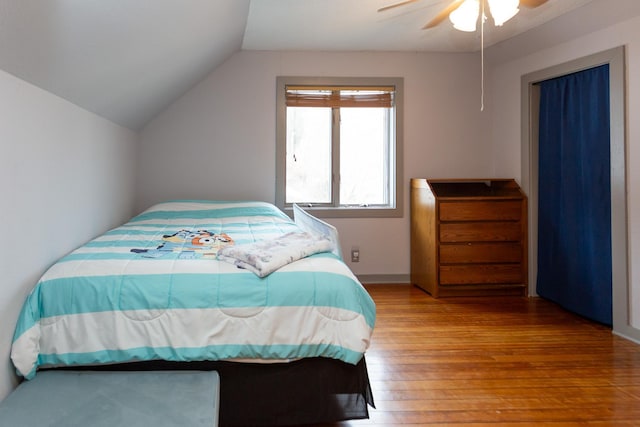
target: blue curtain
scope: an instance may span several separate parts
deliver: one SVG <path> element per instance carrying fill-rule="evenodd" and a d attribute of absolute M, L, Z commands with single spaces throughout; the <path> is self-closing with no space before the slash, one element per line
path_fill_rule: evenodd
<path fill-rule="evenodd" d="M 612 323 L 610 151 L 609 65 L 601 66 L 540 83 L 539 156 L 538 255 L 537 291 L 540 296 L 549 299 L 578 314 L 607 325 Z"/>

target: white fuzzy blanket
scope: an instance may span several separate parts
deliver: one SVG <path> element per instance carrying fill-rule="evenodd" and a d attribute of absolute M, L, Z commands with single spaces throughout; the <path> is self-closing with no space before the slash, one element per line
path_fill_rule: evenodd
<path fill-rule="evenodd" d="M 332 242 L 323 236 L 319 236 L 304 232 L 291 232 L 273 239 L 259 241 L 252 243 L 224 247 L 218 251 L 217 258 L 253 272 L 260 277 L 265 277 L 283 266 L 295 261 L 320 252 L 331 252 L 333 248 Z"/>

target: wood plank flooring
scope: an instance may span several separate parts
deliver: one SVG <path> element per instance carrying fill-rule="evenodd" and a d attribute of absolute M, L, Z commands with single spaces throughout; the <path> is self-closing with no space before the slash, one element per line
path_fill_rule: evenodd
<path fill-rule="evenodd" d="M 466 426 L 522 426 L 533 425 L 556 426 L 598 425 L 605 426 L 640 426 L 640 345 L 613 335 L 610 329 L 567 312 L 552 303 L 538 298 L 492 297 L 435 299 L 411 285 L 370 285 L 366 286 L 377 305 L 377 321 L 371 346 L 366 357 L 376 408 L 370 410 L 370 419 L 333 424 L 329 427 L 364 426 L 446 426 L 462 424 Z"/>

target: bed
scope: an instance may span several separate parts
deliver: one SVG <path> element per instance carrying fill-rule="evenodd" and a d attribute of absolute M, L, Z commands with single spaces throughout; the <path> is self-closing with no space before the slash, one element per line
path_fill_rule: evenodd
<path fill-rule="evenodd" d="M 43 369 L 216 369 L 221 380 L 220 419 L 221 425 L 289 425 L 366 418 L 373 402 L 364 355 L 369 346 L 375 322 L 375 303 L 341 259 L 334 228 L 296 207 L 294 221 L 270 203 L 258 202 L 231 202 L 184 200 L 159 203 L 69 254 L 49 268 L 26 299 L 17 323 L 11 354 L 16 371 L 28 381 Z M 268 253 L 238 257 L 259 246 Z M 295 237 L 294 252 L 286 248 L 289 237 Z"/>

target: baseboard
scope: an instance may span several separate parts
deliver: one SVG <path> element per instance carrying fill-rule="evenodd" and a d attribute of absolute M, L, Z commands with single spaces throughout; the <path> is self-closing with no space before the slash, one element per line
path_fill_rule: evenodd
<path fill-rule="evenodd" d="M 630 326 L 628 326 L 621 331 L 616 329 L 613 330 L 612 333 L 633 342 L 637 344 L 640 344 L 640 330 L 634 328 Z"/>
<path fill-rule="evenodd" d="M 410 274 L 371 274 L 369 275 L 356 275 L 362 284 L 410 284 Z"/>

